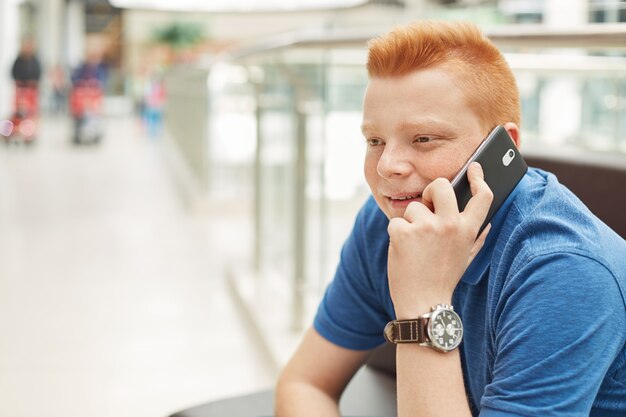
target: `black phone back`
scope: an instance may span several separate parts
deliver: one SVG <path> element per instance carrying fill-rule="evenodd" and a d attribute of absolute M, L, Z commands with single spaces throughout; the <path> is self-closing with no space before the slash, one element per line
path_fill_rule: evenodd
<path fill-rule="evenodd" d="M 494 198 L 485 221 L 480 230 L 484 229 L 527 171 L 528 167 L 511 138 L 501 125 L 493 129 L 453 180 L 452 184 L 456 195 L 459 211 L 463 211 L 472 196 L 467 175 L 467 169 L 471 161 L 476 161 L 480 163 L 483 169 L 486 182 L 494 194 Z"/>

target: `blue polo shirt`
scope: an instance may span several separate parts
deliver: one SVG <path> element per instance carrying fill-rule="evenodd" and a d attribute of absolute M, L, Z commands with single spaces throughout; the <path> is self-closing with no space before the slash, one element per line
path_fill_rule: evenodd
<path fill-rule="evenodd" d="M 531 168 L 492 220 L 492 228 L 483 247 L 464 274 L 453 295 L 453 303 L 464 323 L 464 337 L 461 354 L 465 382 L 474 417 L 565 416 L 626 417 L 626 242 L 600 221 L 567 189 L 551 174 Z M 335 277 L 326 290 L 314 321 L 314 327 L 322 336 L 335 344 L 349 349 L 362 350 L 375 348 L 384 342 L 382 334 L 385 323 L 396 318 L 387 281 L 388 220 L 370 196 L 357 217 L 354 227 L 343 248 Z"/>

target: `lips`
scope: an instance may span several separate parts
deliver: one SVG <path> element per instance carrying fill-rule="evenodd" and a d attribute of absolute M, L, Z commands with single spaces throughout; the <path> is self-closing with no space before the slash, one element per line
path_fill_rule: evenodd
<path fill-rule="evenodd" d="M 389 207 L 396 209 L 400 209 L 402 210 L 406 209 L 407 206 L 413 202 L 421 202 L 421 198 L 422 194 L 420 193 L 410 193 L 404 194 L 396 194 L 389 196 L 385 196 L 387 200 Z"/>
<path fill-rule="evenodd" d="M 386 195 L 387 198 L 392 200 L 393 201 L 401 201 L 412 200 L 417 199 L 421 197 L 421 193 L 417 193 L 413 194 L 408 194 L 390 195 Z"/>

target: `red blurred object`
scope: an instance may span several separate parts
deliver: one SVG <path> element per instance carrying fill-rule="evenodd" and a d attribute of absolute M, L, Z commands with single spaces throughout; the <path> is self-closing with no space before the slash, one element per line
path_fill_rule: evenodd
<path fill-rule="evenodd" d="M 21 141 L 25 143 L 30 143 L 34 141 L 37 133 L 38 109 L 38 89 L 36 83 L 17 82 L 15 88 L 15 110 L 11 117 L 12 129 L 11 134 L 4 139 L 8 141 Z"/>
<path fill-rule="evenodd" d="M 79 80 L 72 88 L 69 99 L 70 111 L 74 119 L 74 126 L 73 143 L 77 144 L 85 142 L 96 143 L 100 141 L 102 134 L 102 130 L 100 117 L 102 109 L 103 98 L 104 94 L 101 85 L 97 79 Z"/>
<path fill-rule="evenodd" d="M 84 117 L 86 113 L 90 113 L 99 114 L 101 110 L 103 95 L 102 89 L 97 81 L 81 81 L 72 88 L 70 95 L 70 111 L 73 117 L 78 118 Z"/>

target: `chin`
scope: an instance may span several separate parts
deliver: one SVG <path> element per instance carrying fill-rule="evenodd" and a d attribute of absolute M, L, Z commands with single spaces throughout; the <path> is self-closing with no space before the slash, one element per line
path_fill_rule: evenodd
<path fill-rule="evenodd" d="M 405 210 L 400 210 L 402 211 L 396 210 L 395 210 L 391 212 L 385 212 L 385 216 L 386 215 L 388 219 L 397 218 L 403 218 Z"/>
<path fill-rule="evenodd" d="M 383 207 L 379 204 L 378 204 L 380 209 L 385 215 L 388 219 L 390 219 L 398 217 L 403 217 L 404 215 L 405 209 L 394 208 L 390 207 Z"/>
<path fill-rule="evenodd" d="M 406 206 L 394 206 L 390 199 L 384 197 L 379 198 L 375 198 L 376 201 L 379 208 L 385 215 L 389 219 L 399 217 L 403 217 L 406 210 Z"/>

